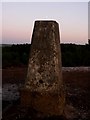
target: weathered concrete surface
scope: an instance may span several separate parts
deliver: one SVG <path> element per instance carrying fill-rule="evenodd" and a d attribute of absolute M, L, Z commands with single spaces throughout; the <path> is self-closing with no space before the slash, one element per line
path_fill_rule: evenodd
<path fill-rule="evenodd" d="M 59 30 L 59 26 L 57 22 L 53 21 L 36 21 L 34 27 L 32 38 L 31 49 L 27 76 L 25 84 L 25 88 L 22 90 L 21 94 L 22 104 L 26 106 L 31 107 L 37 111 L 45 115 L 61 115 L 63 112 L 65 102 L 65 98 L 64 93 L 62 80 L 61 59 L 60 43 Z"/>

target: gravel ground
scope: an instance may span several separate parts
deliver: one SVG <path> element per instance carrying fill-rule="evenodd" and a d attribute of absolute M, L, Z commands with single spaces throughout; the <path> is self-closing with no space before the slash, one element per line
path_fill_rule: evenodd
<path fill-rule="evenodd" d="M 90 89 L 89 84 L 90 83 L 89 81 L 90 67 L 63 67 L 62 70 L 64 74 L 63 73 L 64 77 L 65 84 L 66 98 L 66 105 L 65 110 L 64 114 L 65 112 L 65 118 L 66 116 L 67 120 L 90 120 L 90 104 L 89 100 L 90 102 L 89 93 L 89 87 Z M 13 101 L 17 101 L 20 98 L 19 89 L 23 84 L 20 83 L 20 81 L 15 83 L 15 80 L 17 80 L 18 76 L 19 76 L 20 78 L 20 76 L 24 78 L 23 75 L 23 73 L 19 75 L 19 73 L 18 71 L 18 75 L 13 82 L 13 83 L 9 81 L 9 83 L 7 82 L 4 83 L 2 89 L 0 89 L 0 96 L 1 94 L 0 98 L 0 100 L 2 95 L 3 102 L 3 106 L 5 105 L 4 109 L 3 110 L 7 109 L 8 108 L 13 105 L 12 103 Z M 55 118 L 54 120 L 61 120 L 56 118 Z M 24 114 L 23 115 L 21 111 L 21 116 L 25 115 Z M 85 74 L 84 74 L 82 73 L 86 72 Z M 87 77 L 86 79 L 86 75 L 88 75 Z M 9 80 L 4 79 L 7 81 Z M 23 72 L 25 71 L 23 70 L 22 70 Z M 9 77 L 10 78 L 8 75 L 7 78 Z M 13 71 L 15 72 L 14 69 Z M 86 74 L 87 73 L 88 71 L 88 74 Z M 2 93 L 3 90 L 3 95 Z M 28 119 L 31 120 L 33 119 Z M 7 120 L 6 118 L 5 120 Z M 10 120 L 12 120 L 11 118 Z M 19 118 L 18 120 L 20 120 Z"/>

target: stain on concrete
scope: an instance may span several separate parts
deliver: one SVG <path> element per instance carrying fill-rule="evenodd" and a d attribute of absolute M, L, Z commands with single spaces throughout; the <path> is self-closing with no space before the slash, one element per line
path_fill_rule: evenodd
<path fill-rule="evenodd" d="M 59 30 L 59 26 L 57 22 L 55 21 L 36 21 L 34 27 L 32 38 L 31 49 L 28 67 L 27 77 L 26 79 L 24 92 L 22 92 L 23 94 L 28 100 L 27 99 L 27 104 L 30 106 L 32 103 L 33 108 L 37 110 L 42 112 L 47 115 L 58 115 L 62 114 L 64 106 L 65 101 L 64 90 L 63 90 L 62 73 L 61 64 L 62 66 L 61 59 L 60 41 Z M 25 103 L 26 103 L 24 99 L 22 98 L 24 102 Z M 25 96 L 25 92 L 25 91 L 27 92 Z"/>

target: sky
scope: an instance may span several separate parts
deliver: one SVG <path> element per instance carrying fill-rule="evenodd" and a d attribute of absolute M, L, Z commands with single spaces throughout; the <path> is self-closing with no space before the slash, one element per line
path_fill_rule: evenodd
<path fill-rule="evenodd" d="M 88 2 L 3 2 L 2 5 L 2 43 L 5 44 L 18 44 L 27 43 L 31 43 L 31 39 L 34 25 L 35 20 L 56 20 L 59 24 L 60 38 L 60 42 L 63 43 L 69 43 L 82 44 L 86 44 L 88 41 Z"/>
<path fill-rule="evenodd" d="M 88 4 L 88 37 L 90 40 L 90 1 Z"/>

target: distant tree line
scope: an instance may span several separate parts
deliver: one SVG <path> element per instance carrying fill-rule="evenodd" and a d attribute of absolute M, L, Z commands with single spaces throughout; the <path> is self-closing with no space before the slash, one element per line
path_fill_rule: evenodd
<path fill-rule="evenodd" d="M 72 67 L 79 66 L 90 66 L 90 45 L 84 45 L 68 44 L 61 44 L 61 48 L 62 60 L 62 66 L 68 67 L 69 66 L 74 66 Z M 2 66 L 3 68 L 15 66 L 19 66 L 19 67 L 24 65 L 28 65 L 29 56 L 30 52 L 31 45 L 29 44 L 16 44 L 18 45 L 4 46 L 2 48 Z"/>
<path fill-rule="evenodd" d="M 68 44 L 61 44 L 62 59 L 62 65 L 65 66 L 74 66 L 72 67 L 77 66 L 90 66 L 90 45 L 86 44 L 87 45 L 82 45 Z"/>

